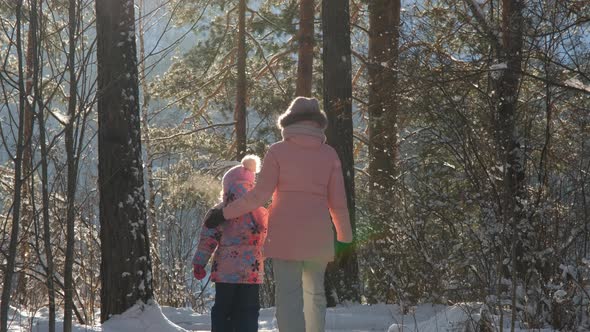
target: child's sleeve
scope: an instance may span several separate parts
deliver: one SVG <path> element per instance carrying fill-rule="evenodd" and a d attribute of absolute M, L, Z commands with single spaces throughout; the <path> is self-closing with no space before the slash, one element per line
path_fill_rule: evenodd
<path fill-rule="evenodd" d="M 221 231 L 217 228 L 208 228 L 203 224 L 197 249 L 192 259 L 192 263 L 196 265 L 206 266 L 212 254 L 218 246 L 221 235 Z"/>

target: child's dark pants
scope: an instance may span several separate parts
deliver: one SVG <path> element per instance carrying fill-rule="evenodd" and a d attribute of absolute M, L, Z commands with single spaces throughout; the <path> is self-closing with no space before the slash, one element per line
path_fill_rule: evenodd
<path fill-rule="evenodd" d="M 258 319 L 260 306 L 259 301 L 259 284 L 253 284 L 216 283 L 215 290 L 215 303 L 211 311 L 212 332 L 256 332 L 258 329 Z"/>

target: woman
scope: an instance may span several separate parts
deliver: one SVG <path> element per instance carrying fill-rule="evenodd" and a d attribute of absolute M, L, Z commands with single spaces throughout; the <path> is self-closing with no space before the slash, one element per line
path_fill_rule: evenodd
<path fill-rule="evenodd" d="M 208 227 L 215 227 L 227 219 L 235 218 L 257 208 L 273 198 L 269 213 L 268 232 L 264 247 L 264 256 L 272 259 L 276 290 L 276 317 L 280 332 L 309 332 L 324 331 L 325 323 L 326 301 L 324 289 L 324 275 L 327 263 L 334 259 L 333 222 L 338 242 L 349 243 L 353 240 L 340 161 L 335 150 L 325 143 L 324 131 L 327 125 L 327 119 L 315 98 L 297 97 L 279 118 L 278 125 L 282 132 L 283 140 L 271 146 L 264 159 L 258 182 L 252 190 L 224 208 L 211 210 L 205 221 Z"/>

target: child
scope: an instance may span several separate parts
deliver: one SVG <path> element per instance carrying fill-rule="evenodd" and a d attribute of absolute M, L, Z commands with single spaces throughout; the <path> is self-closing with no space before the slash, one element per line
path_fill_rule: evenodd
<path fill-rule="evenodd" d="M 203 225 L 197 250 L 193 258 L 194 276 L 201 281 L 206 275 L 205 266 L 214 251 L 211 273 L 211 280 L 216 283 L 215 302 L 211 312 L 212 332 L 254 332 L 258 331 L 259 299 L 259 287 L 262 282 L 264 271 L 262 249 L 267 232 L 268 212 L 262 207 L 251 212 L 221 224 L 215 228 L 208 228 Z M 224 174 L 222 181 L 223 189 L 223 202 L 219 205 L 224 206 L 245 194 L 254 187 L 255 175 L 261 162 L 258 157 L 250 155 L 243 158 L 241 164 L 232 168 Z"/>

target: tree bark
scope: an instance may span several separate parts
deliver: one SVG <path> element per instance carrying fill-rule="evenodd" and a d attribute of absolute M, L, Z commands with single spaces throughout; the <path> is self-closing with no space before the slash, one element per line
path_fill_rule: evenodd
<path fill-rule="evenodd" d="M 101 232 L 100 230 L 102 260 L 101 265 L 101 321 L 106 321 L 112 314 L 120 314 L 139 302 L 150 304 L 153 299 L 151 260 L 146 215 L 141 143 L 137 60 L 135 34 L 135 18 L 133 1 L 107 0 L 96 0 L 97 28 L 98 92 L 98 117 L 100 214 Z"/>
<path fill-rule="evenodd" d="M 385 229 L 391 221 L 393 203 L 391 199 L 397 170 L 398 148 L 398 122 L 399 104 L 397 95 L 398 87 L 398 80 L 397 73 L 399 53 L 399 36 L 401 0 L 375 0 L 369 2 L 369 56 L 368 71 L 369 85 L 368 89 L 369 137 L 369 186 L 372 203 L 371 210 L 374 214 L 377 230 Z M 375 267 L 375 278 L 368 278 L 368 301 L 373 303 L 386 301 L 386 292 L 383 292 L 383 268 Z M 384 258 L 384 262 L 391 261 L 391 257 L 385 257 L 384 249 L 379 246 L 387 232 L 379 231 L 372 237 L 371 250 L 371 255 Z"/>
<path fill-rule="evenodd" d="M 519 126 L 515 125 L 519 118 L 517 109 L 522 65 L 522 60 L 524 24 L 523 12 L 525 6 L 523 0 L 502 0 L 502 59 L 506 64 L 506 68 L 501 70 L 496 86 L 498 114 L 497 126 L 500 154 L 504 165 L 502 215 L 506 226 L 510 227 L 512 236 L 505 240 L 511 245 L 512 275 L 512 320 L 511 331 L 513 331 L 516 318 L 516 287 L 518 282 L 523 282 L 527 268 L 524 259 L 524 251 L 523 234 L 519 231 L 520 225 L 526 218 L 526 214 L 523 203 L 526 199 L 524 153 Z"/>
<path fill-rule="evenodd" d="M 43 238 L 46 263 L 45 269 L 47 276 L 46 281 L 48 300 L 49 317 L 48 328 L 48 332 L 55 332 L 56 318 L 55 289 L 54 278 L 54 263 L 51 242 L 51 234 L 49 209 L 50 205 L 48 173 L 48 149 L 46 139 L 46 131 L 42 90 L 39 77 L 41 69 L 38 56 L 37 58 L 41 38 L 37 39 L 35 35 L 32 36 L 35 43 L 34 77 L 33 82 L 35 82 L 35 102 L 37 103 L 38 113 L 37 122 L 39 131 L 40 151 L 41 175 L 42 208 L 43 228 Z M 37 16 L 35 11 L 31 11 L 35 14 L 35 18 L 30 21 L 38 26 L 42 26 L 42 15 Z M 39 12 L 42 12 L 42 2 L 39 8 Z M 43 29 L 34 29 L 41 32 Z M 35 4 L 36 0 L 31 3 Z"/>
<path fill-rule="evenodd" d="M 399 40 L 400 12 L 400 0 L 377 0 L 369 2 L 369 64 L 368 68 L 369 82 L 369 103 L 368 107 L 369 115 L 369 164 L 370 186 L 373 194 L 378 195 L 377 199 L 386 199 L 394 186 L 394 180 L 398 155 L 397 149 L 398 121 L 399 104 L 396 94 L 398 90 L 397 81 L 397 71 Z"/>
<path fill-rule="evenodd" d="M 39 131 L 39 136 L 41 143 L 41 174 L 42 204 L 43 232 L 44 249 L 46 260 L 46 270 L 47 278 L 46 283 L 48 295 L 49 322 L 48 329 L 49 332 L 55 332 L 56 316 L 55 291 L 54 279 L 54 263 L 51 242 L 51 234 L 49 208 L 50 203 L 48 185 L 48 160 L 47 162 L 48 152 L 47 145 L 45 141 L 46 137 L 45 120 L 41 119 L 43 115 L 42 112 L 38 121 Z"/>
<path fill-rule="evenodd" d="M 355 205 L 352 107 L 352 80 L 349 6 L 348 1 L 322 1 L 322 8 L 324 98 L 324 108 L 327 115 L 329 124 L 326 134 L 328 142 L 337 152 L 341 160 L 352 228 L 355 235 Z M 329 265 L 326 274 L 326 293 L 329 306 L 333 306 L 337 303 L 344 301 L 360 302 L 360 292 L 357 257 L 354 249 L 346 255 L 337 257 L 335 263 Z"/>
<path fill-rule="evenodd" d="M 0 332 L 8 332 L 8 312 L 11 300 L 12 284 L 15 268 L 19 233 L 22 191 L 23 180 L 22 179 L 22 164 L 24 149 L 24 118 L 26 99 L 26 92 L 24 84 L 25 78 L 24 72 L 22 38 L 21 31 L 23 7 L 23 1 L 19 0 L 16 6 L 16 46 L 18 66 L 18 85 L 19 91 L 18 116 L 18 129 L 16 147 L 16 153 L 13 159 L 14 167 L 14 183 L 13 204 L 11 232 L 3 284 L 0 307 Z"/>
<path fill-rule="evenodd" d="M 76 116 L 77 100 L 77 81 L 75 63 L 77 24 L 77 0 L 70 0 L 68 9 L 69 21 L 68 26 L 69 44 L 69 48 L 67 56 L 67 67 L 69 78 L 68 120 L 65 126 L 65 144 L 67 163 L 67 183 L 66 218 L 66 243 L 64 277 L 64 332 L 72 332 L 72 326 L 73 291 L 73 273 L 75 230 L 75 201 L 77 172 L 74 142 L 74 125 Z"/>
<path fill-rule="evenodd" d="M 236 154 L 236 159 L 240 160 L 245 156 L 247 147 L 246 113 L 247 99 L 246 57 L 247 55 L 246 45 L 245 22 L 246 4 L 246 0 L 240 0 L 239 5 L 238 40 L 237 69 L 237 91 L 235 111 L 235 119 L 236 145 L 237 149 Z"/>
<path fill-rule="evenodd" d="M 36 16 L 36 1 L 32 0 L 30 3 L 30 17 L 29 28 L 27 34 L 27 46 L 25 60 L 25 92 L 27 97 L 27 101 L 25 105 L 24 122 L 24 140 L 22 165 L 23 169 L 23 178 L 21 208 L 22 217 L 21 219 L 23 231 L 20 252 L 20 259 L 23 267 L 18 275 L 17 293 L 18 301 L 21 305 L 25 305 L 28 299 L 27 288 L 28 283 L 26 269 L 29 263 L 29 245 L 31 237 L 28 231 L 33 220 L 31 182 L 32 173 L 32 140 L 34 107 L 34 103 L 29 97 L 34 98 L 33 91 L 34 62 L 36 58 L 36 48 L 35 41 L 36 25 L 34 21 Z"/>
<path fill-rule="evenodd" d="M 297 96 L 311 97 L 312 95 L 314 44 L 314 16 L 315 0 L 300 0 L 299 15 L 300 19 L 299 26 L 299 35 L 298 64 L 297 72 L 296 93 Z"/>

